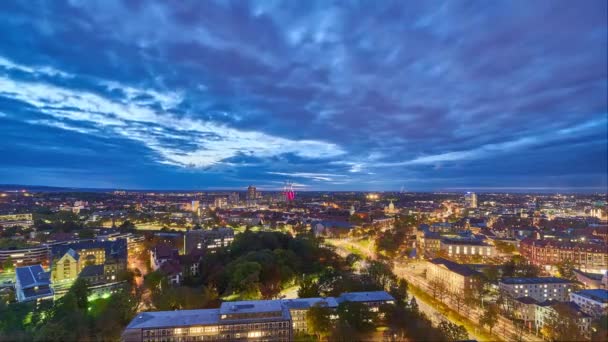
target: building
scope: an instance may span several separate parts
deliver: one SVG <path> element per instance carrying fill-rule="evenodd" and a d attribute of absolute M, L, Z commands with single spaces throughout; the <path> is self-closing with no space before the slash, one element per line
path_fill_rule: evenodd
<path fill-rule="evenodd" d="M 488 244 L 483 240 L 468 238 L 464 239 L 456 238 L 442 238 L 440 244 L 440 249 L 446 252 L 448 256 L 452 257 L 461 256 L 478 256 L 484 258 L 494 257 L 496 254 L 495 246 Z"/>
<path fill-rule="evenodd" d="M 188 231 L 185 235 L 185 247 L 186 253 L 190 253 L 195 250 L 205 250 L 213 253 L 218 249 L 227 247 L 234 241 L 234 229 L 226 227 L 224 228 L 216 228 L 209 230 L 194 230 Z"/>
<path fill-rule="evenodd" d="M 570 261 L 575 267 L 583 272 L 592 273 L 605 274 L 608 270 L 608 245 L 605 243 L 601 244 L 539 239 L 527 238 L 520 241 L 520 253 L 534 264 L 542 267 L 549 266 L 553 266 L 566 261 Z"/>
<path fill-rule="evenodd" d="M 538 333 L 546 324 L 552 320 L 559 320 L 560 313 L 568 312 L 570 316 L 575 317 L 579 328 L 582 334 L 587 335 L 589 334 L 592 317 L 582 311 L 580 307 L 574 303 L 570 302 L 560 302 L 548 300 L 544 302 L 536 304 L 535 319 L 535 325 Z"/>
<path fill-rule="evenodd" d="M 606 288 L 602 282 L 605 276 L 605 275 L 594 273 L 587 273 L 574 269 L 574 273 L 578 281 L 583 284 L 586 289 L 593 289 Z"/>
<path fill-rule="evenodd" d="M 240 201 L 240 197 L 238 193 L 237 192 L 233 192 L 229 194 L 228 201 L 229 205 L 234 206 L 238 205 Z"/>
<path fill-rule="evenodd" d="M 436 258 L 429 261 L 427 268 L 427 279 L 431 280 L 438 279 L 444 282 L 447 286 L 448 291 L 451 293 L 462 293 L 466 290 L 472 289 L 477 282 L 480 281 L 481 273 L 478 272 L 464 265 L 442 258 Z"/>
<path fill-rule="evenodd" d="M 292 330 L 289 310 L 283 306 L 280 300 L 269 300 L 267 301 L 251 301 L 229 302 L 222 303 L 219 309 L 186 310 L 151 312 L 144 312 L 137 315 L 130 323 L 122 334 L 122 341 L 179 341 L 183 340 L 212 341 L 233 341 L 237 340 L 270 341 L 292 341 Z"/>
<path fill-rule="evenodd" d="M 33 218 L 31 213 L 26 213 L 22 214 L 16 214 L 0 215 L 0 227 L 6 228 L 7 227 L 19 226 L 26 227 L 31 227 L 33 224 Z"/>
<path fill-rule="evenodd" d="M 126 270 L 127 264 L 127 243 L 126 239 L 117 239 L 113 241 L 84 241 L 52 246 L 51 251 L 51 277 L 53 284 L 58 293 L 63 292 L 56 289 L 59 288 L 67 288 L 80 274 L 87 266 L 99 265 L 103 266 L 103 276 L 106 282 L 115 282 L 121 272 Z"/>
<path fill-rule="evenodd" d="M 14 267 L 18 267 L 32 265 L 40 264 L 44 267 L 48 267 L 50 258 L 50 248 L 47 246 L 37 246 L 39 247 L 20 248 L 16 248 L 0 249 L 0 265 L 8 260 L 12 260 Z"/>
<path fill-rule="evenodd" d="M 308 310 L 314 306 L 326 307 L 332 310 L 336 310 L 338 306 L 338 303 L 335 298 L 331 297 L 323 298 L 318 297 L 316 298 L 309 298 L 287 299 L 283 300 L 283 305 L 287 307 L 291 316 L 293 332 L 295 333 L 307 331 L 306 314 Z M 332 318 L 336 318 L 334 314 Z"/>
<path fill-rule="evenodd" d="M 596 317 L 607 314 L 608 312 L 608 290 L 604 289 L 593 289 L 589 290 L 583 290 L 570 293 L 570 300 L 581 308 L 582 311 L 591 316 Z"/>
<path fill-rule="evenodd" d="M 252 186 L 249 186 L 247 190 L 246 198 L 247 202 L 247 206 L 255 206 L 257 203 L 257 196 L 258 196 L 256 187 Z"/>
<path fill-rule="evenodd" d="M 477 208 L 477 196 L 476 194 L 471 192 L 467 192 L 464 197 L 465 201 L 465 206 L 468 208 Z"/>
<path fill-rule="evenodd" d="M 548 300 L 561 301 L 566 301 L 570 300 L 570 293 L 574 290 L 575 283 L 567 279 L 552 277 L 538 277 L 536 278 L 505 278 L 499 282 L 499 287 L 501 292 L 511 298 L 529 297 L 534 299 L 539 302 L 543 302 Z"/>
<path fill-rule="evenodd" d="M 218 209 L 222 209 L 227 207 L 228 205 L 228 199 L 225 197 L 216 197 L 214 200 L 214 207 Z"/>
<path fill-rule="evenodd" d="M 525 327 L 530 331 L 532 330 L 536 323 L 536 308 L 538 303 L 535 299 L 528 297 L 521 297 L 519 298 L 515 298 L 512 302 L 513 308 L 511 311 L 515 319 L 522 322 Z"/>
<path fill-rule="evenodd" d="M 166 244 L 160 243 L 150 250 L 150 262 L 151 268 L 155 271 L 159 269 L 161 265 L 168 261 L 173 260 L 177 260 L 179 254 L 178 249 Z"/>
<path fill-rule="evenodd" d="M 198 214 L 200 209 L 200 201 L 196 200 L 192 200 L 194 201 L 191 201 L 191 211 Z"/>
<path fill-rule="evenodd" d="M 368 291 L 364 292 L 350 292 L 341 294 L 336 300 L 339 304 L 345 302 L 352 302 L 361 303 L 366 305 L 370 307 L 372 312 L 378 312 L 381 305 L 388 304 L 394 304 L 394 298 L 390 294 L 385 291 Z"/>
<path fill-rule="evenodd" d="M 50 285 L 51 284 L 50 280 L 49 273 L 44 271 L 41 265 L 33 265 L 31 266 L 19 267 L 15 269 L 16 275 L 15 290 L 17 301 L 22 302 L 38 301 L 52 299 L 54 295 L 54 292 Z"/>
<path fill-rule="evenodd" d="M 294 332 L 306 330 L 306 311 L 315 305 L 321 305 L 333 309 L 341 303 L 346 301 L 357 302 L 370 306 L 376 312 L 381 304 L 394 304 L 394 298 L 384 291 L 368 292 L 344 293 L 340 297 L 269 300 L 225 302 L 217 309 L 184 310 L 153 312 L 143 312 L 139 314 L 131 321 L 122 334 L 122 340 L 129 342 L 134 341 L 234 341 L 240 340 L 255 341 L 293 341 Z"/>

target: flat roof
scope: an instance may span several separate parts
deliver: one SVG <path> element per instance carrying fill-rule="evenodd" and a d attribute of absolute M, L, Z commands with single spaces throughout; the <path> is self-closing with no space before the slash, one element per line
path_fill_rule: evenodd
<path fill-rule="evenodd" d="M 47 272 L 45 272 L 41 265 L 34 265 L 30 266 L 18 267 L 15 270 L 17 279 L 22 289 L 37 286 L 46 285 L 50 284 L 50 281 Z"/>
<path fill-rule="evenodd" d="M 336 300 L 340 303 L 344 301 L 357 302 L 363 302 L 386 301 L 394 301 L 395 299 L 389 294 L 385 291 L 371 291 L 367 292 L 354 292 L 344 293 L 339 296 Z"/>
<path fill-rule="evenodd" d="M 183 326 L 210 325 L 219 324 L 219 309 L 201 309 L 199 310 L 182 310 L 170 311 L 144 312 L 140 313 L 131 321 L 127 327 L 127 329 L 136 329 Z"/>
<path fill-rule="evenodd" d="M 602 303 L 608 303 L 608 290 L 604 289 L 586 289 L 588 290 L 583 290 L 575 292 L 573 293 Z"/>
<path fill-rule="evenodd" d="M 238 301 L 226 302 L 222 303 L 219 310 L 221 315 L 234 314 L 254 313 L 273 312 L 279 312 L 283 310 L 283 308 L 281 300 L 252 300 L 250 301 Z"/>
<path fill-rule="evenodd" d="M 534 278 L 504 278 L 500 283 L 509 284 L 555 284 L 568 283 L 572 283 L 574 282 L 564 278 L 550 277 L 538 277 Z"/>
<path fill-rule="evenodd" d="M 319 297 L 312 298 L 285 299 L 282 300 L 283 305 L 290 309 L 307 309 L 313 306 L 318 304 L 323 307 L 336 308 L 338 305 L 338 303 L 334 297 L 329 297 L 325 298 Z"/>

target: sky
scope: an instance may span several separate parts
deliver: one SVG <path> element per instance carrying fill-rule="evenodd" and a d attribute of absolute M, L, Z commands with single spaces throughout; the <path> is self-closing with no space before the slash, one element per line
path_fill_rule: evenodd
<path fill-rule="evenodd" d="M 242 189 L 251 184 L 263 189 L 280 189 L 287 180 L 298 190 L 511 191 L 526 189 L 544 191 L 607 191 L 608 140 L 607 2 L 603 0 L 569 1 L 465 1 L 175 1 L 8 1 L 0 1 L 0 184 L 137 189 Z"/>

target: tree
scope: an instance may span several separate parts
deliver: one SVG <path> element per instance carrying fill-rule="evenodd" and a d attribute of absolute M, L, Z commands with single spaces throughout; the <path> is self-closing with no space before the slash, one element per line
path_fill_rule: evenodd
<path fill-rule="evenodd" d="M 263 267 L 257 262 L 244 261 L 236 264 L 232 267 L 230 283 L 230 288 L 243 299 L 257 299 L 261 296 L 259 287 L 260 273 Z"/>
<path fill-rule="evenodd" d="M 444 336 L 447 341 L 457 341 L 464 340 L 468 339 L 468 334 L 465 327 L 463 325 L 459 325 L 446 321 L 442 321 L 438 327 Z"/>
<path fill-rule="evenodd" d="M 389 265 L 385 263 L 378 261 L 371 261 L 368 266 L 366 270 L 368 275 L 375 284 L 379 287 L 383 289 L 388 289 L 396 281 L 396 277 L 393 273 Z"/>
<path fill-rule="evenodd" d="M 389 292 L 395 298 L 397 305 L 401 306 L 405 306 L 407 302 L 408 298 L 408 284 L 406 280 L 401 278 L 391 287 L 391 288 Z"/>
<path fill-rule="evenodd" d="M 72 285 L 69 292 L 73 294 L 75 298 L 77 307 L 85 312 L 88 308 L 88 297 L 90 293 L 88 286 L 88 282 L 82 278 L 78 278 Z"/>
<path fill-rule="evenodd" d="M 442 279 L 438 278 L 433 278 L 429 283 L 430 290 L 433 297 L 442 301 L 443 298 L 447 292 L 447 288 L 445 283 Z"/>
<path fill-rule="evenodd" d="M 575 268 L 573 263 L 568 259 L 557 264 L 556 266 L 561 277 L 571 280 L 577 280 L 576 275 L 574 271 Z"/>
<path fill-rule="evenodd" d="M 596 341 L 604 341 L 608 340 L 608 315 L 604 314 L 595 319 L 592 323 L 591 328 L 592 333 L 591 336 L 591 340 L 595 342 Z"/>
<path fill-rule="evenodd" d="M 299 284 L 300 286 L 298 290 L 298 297 L 303 298 L 320 297 L 320 291 L 319 284 L 311 277 L 304 277 Z"/>
<path fill-rule="evenodd" d="M 459 313 L 460 313 L 463 306 L 466 303 L 465 298 L 462 292 L 458 291 L 451 291 L 450 290 L 449 295 L 453 304 L 456 305 L 457 311 Z"/>
<path fill-rule="evenodd" d="M 491 334 L 493 328 L 496 324 L 498 321 L 498 308 L 496 304 L 491 304 L 487 306 L 486 307 L 480 319 L 479 323 L 483 326 L 488 326 Z"/>
<path fill-rule="evenodd" d="M 372 330 L 374 326 L 373 322 L 375 317 L 368 306 L 364 304 L 356 302 L 343 302 L 338 307 L 338 316 L 341 323 L 345 323 L 353 329 L 359 332 L 367 332 Z"/>
<path fill-rule="evenodd" d="M 14 266 L 12 258 L 9 256 L 2 264 L 2 268 L 4 272 L 13 272 L 14 270 Z"/>
<path fill-rule="evenodd" d="M 410 311 L 416 315 L 420 314 L 419 313 L 419 308 L 416 300 L 415 297 L 412 297 L 411 302 L 410 300 L 409 307 Z"/>
<path fill-rule="evenodd" d="M 305 316 L 307 327 L 309 333 L 315 335 L 320 339 L 330 333 L 332 326 L 331 320 L 330 318 L 331 314 L 331 310 L 327 307 L 321 306 L 317 304 L 312 307 L 307 311 Z"/>
<path fill-rule="evenodd" d="M 566 303 L 559 303 L 550 308 L 541 331 L 546 337 L 553 341 L 582 341 L 588 339 L 580 328 L 578 312 L 574 310 Z"/>

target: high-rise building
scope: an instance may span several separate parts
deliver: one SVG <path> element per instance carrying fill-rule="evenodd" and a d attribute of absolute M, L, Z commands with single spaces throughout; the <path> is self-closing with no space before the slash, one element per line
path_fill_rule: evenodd
<path fill-rule="evenodd" d="M 475 193 L 471 192 L 467 192 L 465 195 L 465 203 L 467 208 L 477 208 L 477 196 Z"/>
<path fill-rule="evenodd" d="M 247 196 L 246 194 L 247 204 L 249 206 L 254 206 L 256 205 L 256 201 L 258 196 L 256 187 L 252 186 L 249 186 L 247 190 Z"/>
<path fill-rule="evenodd" d="M 200 206 L 200 201 L 196 200 L 193 200 L 191 203 L 191 211 L 198 214 Z"/>
<path fill-rule="evenodd" d="M 214 206 L 217 208 L 221 209 L 226 207 L 228 203 L 227 198 L 225 197 L 216 197 L 214 200 Z"/>
<path fill-rule="evenodd" d="M 239 193 L 235 192 L 229 194 L 228 201 L 229 205 L 235 206 L 233 205 L 238 205 L 240 200 L 239 195 Z"/>

